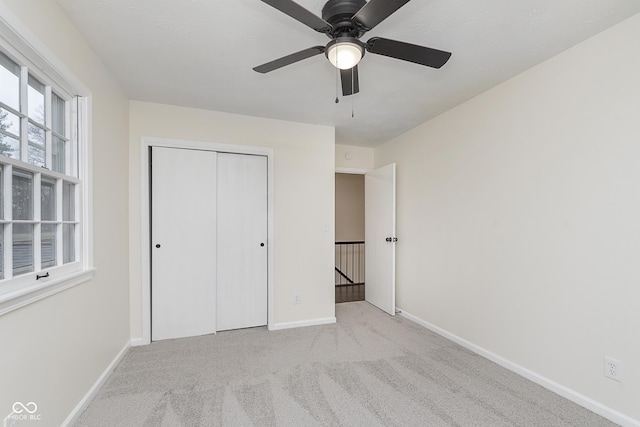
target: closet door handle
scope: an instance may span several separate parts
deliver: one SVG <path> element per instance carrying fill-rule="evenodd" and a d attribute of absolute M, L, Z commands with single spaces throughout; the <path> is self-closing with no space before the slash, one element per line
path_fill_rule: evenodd
<path fill-rule="evenodd" d="M 263 247 L 265 246 L 265 243 L 260 243 L 260 246 Z"/>

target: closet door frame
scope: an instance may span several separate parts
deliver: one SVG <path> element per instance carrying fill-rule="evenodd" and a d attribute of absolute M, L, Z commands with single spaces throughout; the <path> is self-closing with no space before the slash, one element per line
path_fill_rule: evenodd
<path fill-rule="evenodd" d="M 268 329 L 272 329 L 274 322 L 274 256 L 273 197 L 274 152 L 272 148 L 217 143 L 211 142 L 161 138 L 155 137 L 141 137 L 141 144 L 141 228 L 141 294 L 142 340 L 141 344 L 145 345 L 151 343 L 151 245 L 150 226 L 151 222 L 150 201 L 151 192 L 150 183 L 150 152 L 153 147 L 205 150 L 236 154 L 245 154 L 266 156 L 267 160 L 267 247 L 267 293 Z"/>

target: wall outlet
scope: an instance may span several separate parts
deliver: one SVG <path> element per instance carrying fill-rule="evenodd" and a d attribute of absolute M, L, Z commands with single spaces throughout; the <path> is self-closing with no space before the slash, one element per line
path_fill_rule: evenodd
<path fill-rule="evenodd" d="M 300 304 L 301 302 L 301 298 L 300 294 L 294 293 L 293 296 L 293 303 L 296 304 Z"/>
<path fill-rule="evenodd" d="M 605 377 L 621 382 L 622 378 L 622 362 L 612 358 L 608 357 L 604 357 L 604 373 Z"/>

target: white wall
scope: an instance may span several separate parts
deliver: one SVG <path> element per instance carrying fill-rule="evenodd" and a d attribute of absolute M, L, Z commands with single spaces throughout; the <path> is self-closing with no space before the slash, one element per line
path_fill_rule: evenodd
<path fill-rule="evenodd" d="M 640 184 L 640 14 L 628 20 L 399 137 L 375 150 L 375 165 L 397 162 L 398 190 L 397 302 L 400 308 L 470 342 L 635 419 L 640 419 Z M 624 362 L 624 380 L 619 383 L 603 377 L 603 358 L 606 354 Z"/>
<path fill-rule="evenodd" d="M 356 241 L 364 241 L 365 234 L 364 221 L 365 217 L 364 194 L 364 175 L 360 174 L 349 174 L 337 173 L 335 176 L 335 242 Z"/>
<path fill-rule="evenodd" d="M 356 169 L 365 170 L 369 170 L 373 169 L 374 159 L 374 148 L 343 145 L 335 145 L 335 167 L 340 168 Z"/>
<path fill-rule="evenodd" d="M 1 0 L 22 23 L 79 79 L 91 90 L 93 110 L 93 164 L 94 258 L 97 271 L 93 280 L 0 317 L 0 419 L 8 415 L 14 402 L 36 402 L 42 421 L 37 424 L 51 426 L 60 425 L 108 365 L 129 340 L 128 247 L 128 102 L 109 74 L 53 0 Z"/>
<path fill-rule="evenodd" d="M 179 107 L 131 101 L 130 106 L 130 227 L 131 335 L 135 338 L 142 336 L 141 300 L 140 183 L 140 140 L 144 136 L 266 147 L 274 148 L 274 180 L 275 308 L 274 319 L 277 324 L 334 317 L 333 261 L 334 173 L 335 139 L 333 128 Z M 301 295 L 301 304 L 293 305 L 293 293 Z M 329 232 L 323 231 L 323 224 L 329 224 Z"/>

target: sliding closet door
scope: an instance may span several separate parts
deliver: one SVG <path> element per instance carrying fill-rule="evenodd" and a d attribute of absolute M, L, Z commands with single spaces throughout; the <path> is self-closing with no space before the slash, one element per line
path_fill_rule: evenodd
<path fill-rule="evenodd" d="M 267 158 L 262 156 L 219 153 L 217 172 L 217 260 L 217 331 L 267 325 Z"/>
<path fill-rule="evenodd" d="M 152 151 L 151 182 L 151 243 L 152 269 L 151 310 L 152 340 L 203 335 L 215 332 L 216 291 L 215 284 L 216 258 L 216 208 L 217 152 L 153 147 Z"/>

